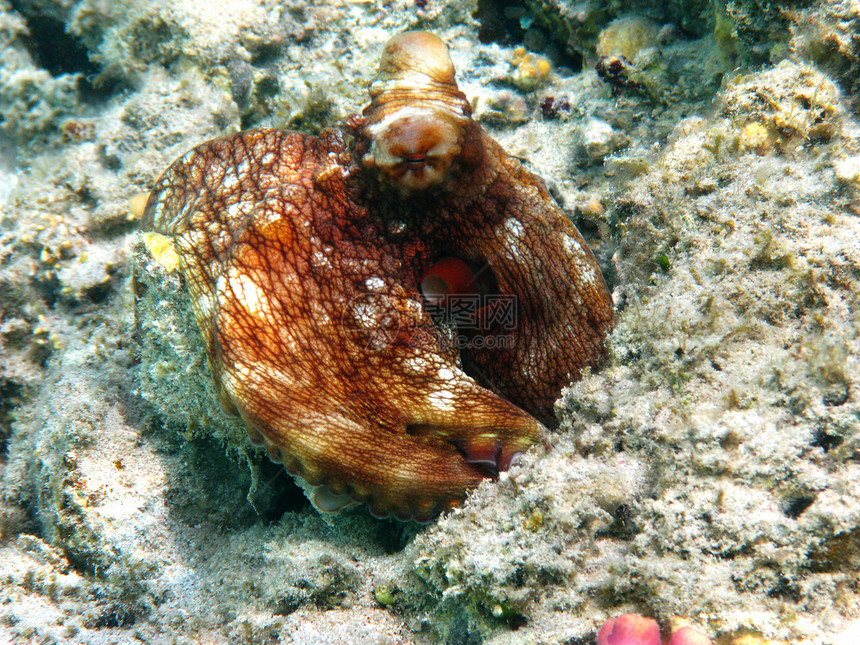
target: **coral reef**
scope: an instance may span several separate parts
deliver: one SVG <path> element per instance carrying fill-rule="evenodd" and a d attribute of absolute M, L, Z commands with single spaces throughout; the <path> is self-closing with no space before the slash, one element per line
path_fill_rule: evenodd
<path fill-rule="evenodd" d="M 724 54 L 737 58 L 747 64 L 783 58 L 787 52 L 792 30 L 796 28 L 823 31 L 817 21 L 826 20 L 828 37 L 845 30 L 845 24 L 837 26 L 833 18 L 851 12 L 850 3 L 839 3 L 836 10 L 809 10 L 805 16 L 803 10 L 816 4 L 811 0 L 777 2 L 757 0 L 676 0 L 660 3 L 645 0 L 598 2 L 590 0 L 570 4 L 557 0 L 527 0 L 528 16 L 520 19 L 523 24 L 535 23 L 546 33 L 545 37 L 560 43 L 568 50 L 588 60 L 600 38 L 599 33 L 613 20 L 645 20 L 664 25 L 673 25 L 697 39 L 713 36 Z"/>
<path fill-rule="evenodd" d="M 746 63 L 759 63 L 770 60 L 776 62 L 785 56 L 788 49 L 787 45 L 792 24 L 802 18 L 799 10 L 813 4 L 814 0 L 773 1 L 769 0 L 714 0 L 714 6 L 718 23 L 717 28 L 723 32 L 723 45 L 733 54 Z"/>
<path fill-rule="evenodd" d="M 73 112 L 78 101 L 78 85 L 80 78 L 78 74 L 59 74 L 55 76 L 36 62 L 24 43 L 27 33 L 24 20 L 1 6 L 3 10 L 0 14 L 0 46 L 3 52 L 3 65 L 0 71 L 0 102 L 4 106 L 0 118 L 0 131 L 7 140 L 17 146 L 30 145 L 43 138 L 58 119 Z"/>
<path fill-rule="evenodd" d="M 813 61 L 830 74 L 840 83 L 855 112 L 860 111 L 860 48 L 856 35 L 860 29 L 860 8 L 854 3 L 841 0 L 828 3 L 824 11 L 814 6 L 792 14 L 797 17 L 789 26 L 792 35 L 790 43 L 792 52 L 799 57 Z"/>
<path fill-rule="evenodd" d="M 481 42 L 472 2 L 242 2 L 247 11 L 217 15 L 226 2 L 0 2 L 0 36 L 5 50 L 1 104 L 21 117 L 0 131 L 0 465 L 3 493 L 0 509 L 0 640 L 19 643 L 234 642 L 554 644 L 593 642 L 602 623 L 627 612 L 653 617 L 667 635 L 690 625 L 719 644 L 850 645 L 860 634 L 858 468 L 860 444 L 860 273 L 860 130 L 856 115 L 856 1 L 699 3 L 684 17 L 675 2 L 566 3 L 565 14 L 496 10 L 513 27 L 506 40 Z M 507 150 L 540 175 L 592 247 L 619 306 L 608 367 L 568 388 L 557 408 L 561 426 L 497 481 L 480 484 L 462 507 L 423 527 L 373 519 L 360 508 L 320 517 L 286 475 L 256 451 L 229 448 L 245 428 L 225 421 L 211 388 L 194 322 L 180 307 L 184 291 L 165 246 L 138 238 L 127 200 L 152 187 L 162 169 L 190 148 L 249 126 L 299 127 L 312 134 L 360 110 L 373 66 L 389 36 L 408 28 L 431 29 L 450 43 L 460 89 L 470 98 L 474 117 Z M 597 77 L 597 35 L 614 20 L 632 14 L 658 24 L 656 93 L 608 83 Z M 511 78 L 518 45 L 553 62 L 544 84 L 522 89 Z M 674 86 L 668 60 L 691 65 Z M 560 54 L 563 41 L 576 31 L 573 56 Z"/>

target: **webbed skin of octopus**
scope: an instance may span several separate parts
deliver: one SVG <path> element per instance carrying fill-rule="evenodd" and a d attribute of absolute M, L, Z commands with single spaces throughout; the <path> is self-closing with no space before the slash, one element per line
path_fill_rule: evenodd
<path fill-rule="evenodd" d="M 360 116 L 344 128 L 325 131 L 318 137 L 277 130 L 248 131 L 205 143 L 176 161 L 155 184 L 144 214 L 144 225 L 173 238 L 224 408 L 243 417 L 251 436 L 292 473 L 333 493 L 368 503 L 373 515 L 427 520 L 456 504 L 484 478 L 508 467 L 514 457 L 539 441 L 556 397 L 587 366 L 597 366 L 603 354 L 603 340 L 612 323 L 611 300 L 594 259 L 571 222 L 558 209 L 541 182 L 510 157 L 473 121 L 466 126 L 459 153 L 441 183 L 417 192 L 399 190 L 363 161 L 372 145 Z M 457 350 L 425 309 L 419 285 L 427 268 L 446 255 L 459 257 L 489 274 L 492 294 L 515 299 L 518 309 L 515 327 L 487 324 L 479 334 L 511 336 L 508 346 Z"/>
<path fill-rule="evenodd" d="M 407 221 L 409 225 L 403 235 L 388 234 L 390 239 L 422 241 L 430 258 L 453 256 L 466 260 L 493 279 L 493 295 L 501 295 L 516 304 L 516 323 L 511 329 L 506 318 L 479 330 L 483 338 L 511 337 L 509 342 L 486 346 L 471 344 L 462 359 L 480 383 L 550 425 L 554 423 L 553 407 L 562 389 L 578 378 L 584 367 L 599 367 L 604 354 L 604 340 L 613 323 L 612 301 L 596 261 L 576 228 L 560 210 L 540 179 L 527 171 L 476 124 L 472 123 L 464 136 L 462 159 L 454 163 L 447 182 L 423 193 L 399 198 L 374 176 L 367 177 L 364 198 L 378 221 Z"/>

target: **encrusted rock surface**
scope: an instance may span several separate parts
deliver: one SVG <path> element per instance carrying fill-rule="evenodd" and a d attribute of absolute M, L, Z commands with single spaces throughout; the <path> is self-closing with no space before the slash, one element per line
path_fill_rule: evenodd
<path fill-rule="evenodd" d="M 606 617 L 633 610 L 666 621 L 679 614 L 722 643 L 854 644 L 860 618 L 860 318 L 860 129 L 857 118 L 856 2 L 811 3 L 776 15 L 780 2 L 702 3 L 701 22 L 685 23 L 666 3 L 633 2 L 562 29 L 579 34 L 585 68 L 573 70 L 537 14 L 516 14 L 514 35 L 554 64 L 540 83 L 515 83 L 519 42 L 479 42 L 475 5 L 461 2 L 322 3 L 162 1 L 107 5 L 93 0 L 0 4 L 0 376 L 0 438 L 3 442 L 0 640 L 27 643 L 211 642 L 382 643 L 586 643 Z M 475 114 L 502 144 L 541 174 L 595 249 L 614 292 L 619 317 L 608 367 L 567 388 L 559 402 L 560 428 L 497 482 L 483 483 L 462 508 L 427 526 L 374 520 L 361 509 L 322 519 L 285 474 L 244 443 L 243 429 L 221 415 L 179 280 L 147 254 L 127 205 L 175 158 L 207 138 L 257 125 L 317 130 L 361 108 L 378 51 L 390 35 L 406 28 L 431 29 L 450 42 L 461 88 L 474 102 Z M 597 36 L 614 18 L 630 14 L 658 25 L 660 46 L 642 58 L 657 71 L 638 84 L 597 76 Z M 747 46 L 756 68 L 735 68 Z"/>

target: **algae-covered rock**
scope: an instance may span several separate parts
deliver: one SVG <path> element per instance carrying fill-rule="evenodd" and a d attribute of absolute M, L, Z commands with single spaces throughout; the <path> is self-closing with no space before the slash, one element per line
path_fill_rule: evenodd
<path fill-rule="evenodd" d="M 764 155 L 735 145 L 734 107 L 743 104 L 748 118 L 768 119 L 824 78 L 801 66 L 787 64 L 738 79 L 724 90 L 717 119 L 679 130 L 654 168 L 635 179 L 611 207 L 621 237 L 617 255 L 619 320 L 611 341 L 612 365 L 570 387 L 559 406 L 562 426 L 548 454 L 530 458 L 495 487 L 482 487 L 463 508 L 417 538 L 410 556 L 416 573 L 437 599 L 433 626 L 452 643 L 456 632 L 498 643 L 550 634 L 559 642 L 585 637 L 605 614 L 632 610 L 666 620 L 673 615 L 689 616 L 729 642 L 740 636 L 788 642 L 820 642 L 822 611 L 827 612 L 827 632 L 837 632 L 851 621 L 852 609 L 836 610 L 829 599 L 842 598 L 851 581 L 860 511 L 857 506 L 858 374 L 860 327 L 851 313 L 860 301 L 860 223 L 846 200 L 831 160 L 843 145 L 857 147 L 856 124 L 846 139 L 846 113 L 839 108 L 821 120 L 830 134 L 780 154 L 777 146 Z M 822 101 L 839 101 L 831 83 L 822 90 Z M 739 96 L 770 96 L 769 101 L 739 101 Z M 817 113 L 820 106 L 812 100 L 802 109 Z"/>
<path fill-rule="evenodd" d="M 533 20 L 547 31 L 553 39 L 560 43 L 570 52 L 584 59 L 592 52 L 598 35 L 601 29 L 613 16 L 611 9 L 604 3 L 597 0 L 588 0 L 572 3 L 549 0 L 529 0 L 525 3 Z"/>
<path fill-rule="evenodd" d="M 639 15 L 660 24 L 672 24 L 682 29 L 686 32 L 696 37 L 705 36 L 712 32 L 714 19 L 713 12 L 714 4 L 721 0 L 670 0 L 663 2 L 656 2 L 652 0 L 609 0 L 616 16 L 623 16 L 627 14 Z"/>
<path fill-rule="evenodd" d="M 599 34 L 596 49 L 596 53 L 599 59 L 596 67 L 600 76 L 620 89 L 629 89 L 639 91 L 658 99 L 667 93 L 667 82 L 665 65 L 658 47 L 658 28 L 656 24 L 642 17 L 637 16 L 616 19 L 607 25 Z"/>
<path fill-rule="evenodd" d="M 550 38 L 564 45 L 568 51 L 588 60 L 592 58 L 595 47 L 599 41 L 599 35 L 613 19 L 640 19 L 656 25 L 673 24 L 698 38 L 712 33 L 714 22 L 712 0 L 657 2 L 650 0 L 636 0 L 624 2 L 613 0 L 609 2 L 584 1 L 571 3 L 554 0 L 527 0 L 526 5 L 530 12 L 529 16 L 549 34 Z"/>
<path fill-rule="evenodd" d="M 732 53 L 745 63 L 759 63 L 766 60 L 777 61 L 787 56 L 791 25 L 801 17 L 799 10 L 814 3 L 814 0 L 715 0 L 714 5 L 722 24 L 721 28 L 726 37 L 725 41 Z"/>
<path fill-rule="evenodd" d="M 614 20 L 610 23 L 599 33 L 596 48 L 596 54 L 600 57 L 623 57 L 633 64 L 637 64 L 640 57 L 647 54 L 647 50 L 657 46 L 659 28 L 657 24 L 652 21 L 640 16 L 628 16 Z"/>
<path fill-rule="evenodd" d="M 857 35 L 860 30 L 860 6 L 848 0 L 839 0 L 826 3 L 826 10 L 813 6 L 795 14 L 798 18 L 789 26 L 792 34 L 791 49 L 797 55 L 814 62 L 840 83 L 846 95 L 852 103 L 855 113 L 860 107 L 860 48 L 857 44 Z"/>
<path fill-rule="evenodd" d="M 546 31 L 551 39 L 562 44 L 571 52 L 588 59 L 600 31 L 613 19 L 622 19 L 628 16 L 637 16 L 660 25 L 673 25 L 696 39 L 711 36 L 715 38 L 724 54 L 733 56 L 748 64 L 770 60 L 777 61 L 787 56 L 791 30 L 809 25 L 809 20 L 799 10 L 814 4 L 811 0 L 774 2 L 769 0 L 708 0 L 657 2 L 653 0 L 613 1 L 606 3 L 588 2 L 568 3 L 555 0 L 528 0 L 527 5 L 531 18 Z M 850 11 L 850 3 L 845 2 L 834 12 L 809 12 L 816 16 L 831 15 Z M 845 28 L 834 26 L 835 21 L 829 21 L 837 30 Z"/>
<path fill-rule="evenodd" d="M 776 146 L 805 145 L 811 141 L 828 141 L 839 134 L 844 113 L 844 109 L 838 89 L 833 82 L 814 68 L 785 61 L 765 72 L 745 75 L 731 80 L 722 102 L 722 111 L 740 128 L 745 128 L 754 122 L 763 128 L 762 136 Z"/>
<path fill-rule="evenodd" d="M 417 539 L 407 552 L 415 574 L 438 600 L 433 608 L 434 626 L 446 643 L 463 638 L 482 639 L 498 632 L 501 627 L 519 628 L 521 637 L 530 634 L 524 625 L 538 623 L 538 633 L 547 633 L 541 622 L 545 610 L 534 606 L 537 593 L 547 593 L 553 605 L 576 610 L 571 614 L 551 617 L 553 627 L 560 623 L 572 634 L 587 634 L 604 615 L 598 611 L 584 619 L 577 609 L 585 605 L 591 592 L 585 571 L 603 569 L 605 574 L 618 556 L 616 539 L 627 532 L 624 518 L 647 490 L 648 469 L 635 458 L 592 459 L 576 456 L 574 446 L 562 436 L 548 453 L 528 457 L 522 466 L 513 469 L 496 484 L 483 486 L 471 497 L 467 506 L 443 519 Z M 420 595 L 411 601 L 422 602 Z"/>
<path fill-rule="evenodd" d="M 682 37 L 674 30 L 658 30 L 658 24 L 641 16 L 626 16 L 612 21 L 599 34 L 596 49 L 598 60 L 596 67 L 598 74 L 615 88 L 617 93 L 639 93 L 661 103 L 674 103 L 707 99 L 713 96 L 727 67 L 727 63 L 710 35 L 693 41 Z"/>
<path fill-rule="evenodd" d="M 846 105 L 856 84 L 856 2 L 530 3 L 535 15 L 519 13 L 533 61 L 553 61 L 549 72 L 524 69 L 525 83 L 513 84 L 514 46 L 479 42 L 473 2 L 242 2 L 234 16 L 219 2 L 0 1 L 0 43 L 4 47 L 0 149 L 0 532 L 0 642 L 89 644 L 112 642 L 494 644 L 590 642 L 603 620 L 628 610 L 670 623 L 679 615 L 691 620 L 717 643 L 855 643 L 858 622 L 860 375 L 860 256 L 860 125 Z M 325 519 L 310 508 L 284 471 L 248 449 L 244 427 L 221 412 L 169 244 L 139 235 L 127 204 L 179 155 L 210 138 L 251 125 L 289 126 L 314 131 L 360 109 L 381 47 L 391 34 L 407 28 L 431 28 L 450 42 L 460 84 L 483 122 L 510 152 L 538 171 L 594 247 L 612 286 L 619 316 L 607 367 L 566 389 L 558 408 L 560 428 L 508 473 L 479 487 L 463 508 L 427 526 L 379 522 L 360 509 Z M 598 35 L 617 19 L 632 19 L 657 39 L 616 53 L 648 72 L 647 91 L 600 81 L 595 72 Z M 586 64 L 574 72 L 553 55 L 551 27 Z M 68 58 L 73 71 L 48 67 L 43 55 L 55 51 Z M 761 67 L 724 71 L 751 60 Z"/>
<path fill-rule="evenodd" d="M 5 5 L 0 7 L 0 48 L 3 52 L 3 64 L 0 68 L 0 102 L 3 106 L 0 116 L 0 131 L 4 138 L 20 146 L 30 145 L 32 139 L 58 134 L 60 120 L 72 112 L 78 100 L 78 85 L 81 80 L 80 74 L 70 73 L 53 75 L 47 70 L 39 66 L 26 46 L 28 32 L 25 21 L 19 16 L 7 10 Z"/>
<path fill-rule="evenodd" d="M 135 376 L 137 392 L 159 410 L 163 420 L 189 437 L 213 436 L 226 442 L 237 455 L 252 449 L 244 424 L 240 419 L 229 416 L 221 409 L 198 326 L 189 306 L 187 294 L 177 264 L 171 264 L 173 248 L 169 239 L 151 233 L 145 235 L 136 247 L 135 260 L 135 307 L 137 348 L 139 363 Z"/>
<path fill-rule="evenodd" d="M 595 164 L 602 163 L 611 154 L 627 145 L 629 141 L 626 136 L 616 130 L 608 123 L 600 119 L 592 118 L 584 121 L 578 129 L 577 154 L 583 164 Z"/>

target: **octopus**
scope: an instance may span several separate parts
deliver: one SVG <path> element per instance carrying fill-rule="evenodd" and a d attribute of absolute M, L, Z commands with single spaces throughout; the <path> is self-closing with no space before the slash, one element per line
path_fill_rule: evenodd
<path fill-rule="evenodd" d="M 502 149 L 472 117 L 470 103 L 458 88 L 447 44 L 427 32 L 404 32 L 388 42 L 369 90 L 371 101 L 361 114 L 316 136 L 275 129 L 249 130 L 203 143 L 174 162 L 156 182 L 143 211 L 143 227 L 172 239 L 224 411 L 242 418 L 252 441 L 311 488 L 314 505 L 325 511 L 366 501 L 373 516 L 427 521 L 461 502 L 471 488 L 509 468 L 525 450 L 542 440 L 561 390 L 588 368 L 599 368 L 613 321 L 612 300 L 593 254 L 541 181 Z"/>

